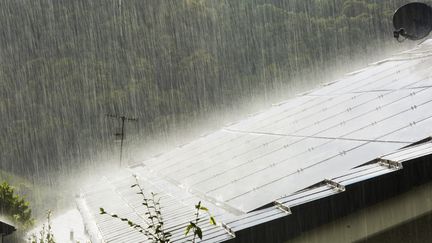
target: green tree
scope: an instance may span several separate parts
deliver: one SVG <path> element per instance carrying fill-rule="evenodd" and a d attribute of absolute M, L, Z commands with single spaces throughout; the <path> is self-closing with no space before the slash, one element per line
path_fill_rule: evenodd
<path fill-rule="evenodd" d="M 34 222 L 29 205 L 29 203 L 25 201 L 25 199 L 15 193 L 15 189 L 6 182 L 3 182 L 0 186 L 0 209 L 1 215 L 4 215 L 14 222 L 13 223 L 25 230 L 32 226 Z"/>

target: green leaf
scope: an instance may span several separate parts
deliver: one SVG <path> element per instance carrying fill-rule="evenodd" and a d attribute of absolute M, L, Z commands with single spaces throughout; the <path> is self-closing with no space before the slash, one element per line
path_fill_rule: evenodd
<path fill-rule="evenodd" d="M 189 224 L 186 229 L 185 231 L 185 235 L 189 235 L 188 234 L 192 228 L 193 228 L 195 227 L 191 224 Z"/>
<path fill-rule="evenodd" d="M 104 208 L 100 208 L 99 211 L 100 209 L 100 214 L 106 214 L 106 210 L 105 212 Z"/>
<path fill-rule="evenodd" d="M 138 184 L 135 184 L 130 187 L 132 188 L 138 186 Z"/>
<path fill-rule="evenodd" d="M 201 240 L 202 238 L 202 231 L 200 227 L 196 227 L 195 229 L 195 233 Z"/>
<path fill-rule="evenodd" d="M 216 222 L 214 217 L 212 216 L 210 216 L 210 224 L 212 225 L 216 225 Z"/>
<path fill-rule="evenodd" d="M 206 207 L 200 206 L 199 210 L 200 208 L 200 210 L 208 212 L 208 209 Z"/>

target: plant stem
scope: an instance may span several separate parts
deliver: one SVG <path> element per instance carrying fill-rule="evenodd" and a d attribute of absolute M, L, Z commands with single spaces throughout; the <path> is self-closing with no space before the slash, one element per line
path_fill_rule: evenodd
<path fill-rule="evenodd" d="M 199 201 L 197 206 L 196 209 L 195 217 L 196 215 L 195 222 L 196 228 L 197 226 L 198 228 L 199 216 L 199 212 L 201 204 L 201 201 Z M 197 230 L 195 227 L 194 232 L 194 233 L 193 237 L 192 242 L 195 243 L 197 233 L 196 235 L 196 230 Z"/>
<path fill-rule="evenodd" d="M 144 205 L 146 208 L 149 215 L 150 221 L 151 219 L 151 225 L 149 226 L 155 227 L 155 222 L 153 218 L 153 216 L 149 207 L 150 207 L 149 202 L 150 204 L 150 200 L 147 199 L 144 194 L 144 191 L 139 182 L 137 177 L 135 177 L 137 187 L 138 187 L 143 198 L 143 201 L 148 205 Z M 156 239 L 153 239 L 157 242 L 159 242 L 161 239 L 160 234 L 155 231 L 155 233 L 154 234 L 149 231 L 148 232 Z M 153 207 L 155 207 L 154 203 L 154 199 L 153 202 Z M 154 235 L 155 234 L 157 235 Z M 163 235 L 162 236 L 163 238 Z"/>

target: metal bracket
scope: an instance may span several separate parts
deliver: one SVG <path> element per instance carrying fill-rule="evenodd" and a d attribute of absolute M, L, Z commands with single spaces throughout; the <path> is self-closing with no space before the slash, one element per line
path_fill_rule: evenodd
<path fill-rule="evenodd" d="M 396 170 L 403 169 L 403 167 L 402 163 L 395 161 L 384 159 L 380 158 L 379 160 L 378 158 L 378 164 L 382 166 L 386 167 L 390 169 L 394 169 Z"/>
<path fill-rule="evenodd" d="M 345 191 L 345 186 L 343 186 L 343 185 L 331 180 L 327 179 L 325 179 L 324 182 L 326 185 L 339 192 L 341 192 Z"/>
<path fill-rule="evenodd" d="M 235 233 L 229 226 L 222 222 L 220 223 L 222 224 L 220 224 L 223 229 L 232 237 L 235 238 Z"/>
<path fill-rule="evenodd" d="M 277 201 L 274 201 L 273 203 L 275 206 L 277 208 L 285 213 L 289 215 L 292 214 L 292 213 L 289 207 Z"/>

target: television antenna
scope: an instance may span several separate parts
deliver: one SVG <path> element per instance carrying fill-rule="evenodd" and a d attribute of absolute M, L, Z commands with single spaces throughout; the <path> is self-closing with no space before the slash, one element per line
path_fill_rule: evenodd
<path fill-rule="evenodd" d="M 419 40 L 424 38 L 429 35 L 432 30 L 432 8 L 428 5 L 424 3 L 417 2 L 413 2 L 402 6 L 396 10 L 393 16 L 393 25 L 395 29 L 393 33 L 395 38 L 400 42 L 404 41 L 406 39 L 415 40 Z"/>
<path fill-rule="evenodd" d="M 122 165 L 122 156 L 123 144 L 125 136 L 125 122 L 137 122 L 139 118 L 135 118 L 118 115 L 108 114 L 105 115 L 110 118 L 114 118 L 120 121 L 121 121 L 121 130 L 116 132 L 114 135 L 116 136 L 116 139 L 120 138 L 120 168 Z"/>

